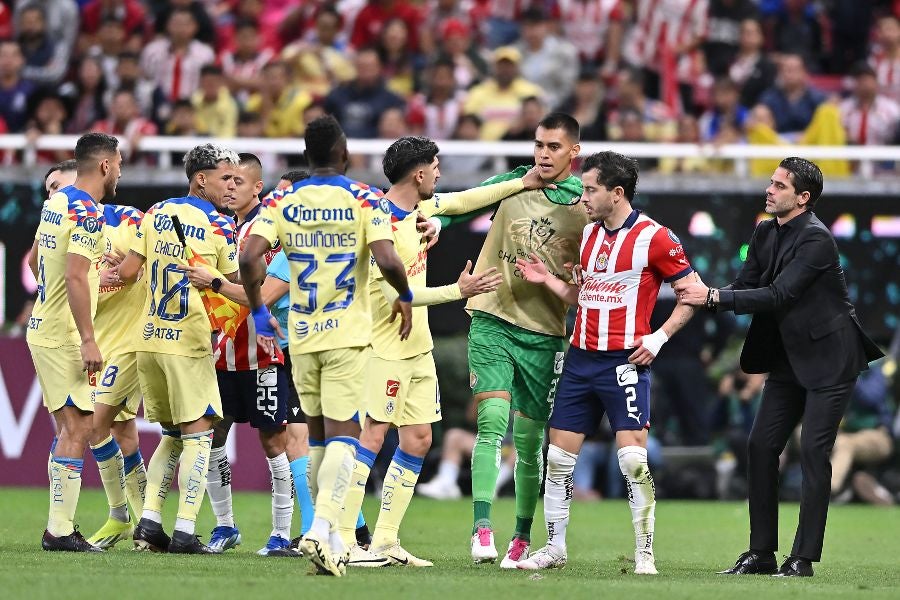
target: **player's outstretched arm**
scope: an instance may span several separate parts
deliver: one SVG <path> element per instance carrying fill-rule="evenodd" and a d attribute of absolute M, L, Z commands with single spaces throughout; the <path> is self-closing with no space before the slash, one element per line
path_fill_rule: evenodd
<path fill-rule="evenodd" d="M 579 286 L 570 284 L 561 280 L 549 272 L 546 266 L 543 262 L 535 253 L 531 253 L 529 261 L 527 261 L 517 257 L 516 264 L 524 279 L 529 282 L 544 285 L 569 305 L 574 306 L 578 305 Z"/>
<path fill-rule="evenodd" d="M 660 328 L 648 335 L 643 336 L 635 342 L 635 350 L 629 357 L 629 362 L 638 365 L 645 366 L 651 364 L 659 352 L 662 346 L 690 320 L 698 309 L 695 307 L 678 302 L 669 317 Z M 702 282 L 696 272 L 691 272 L 685 276 L 672 282 L 672 287 L 681 286 L 694 282 Z"/>
<path fill-rule="evenodd" d="M 92 263 L 89 258 L 73 253 L 66 253 L 65 283 L 68 303 L 73 315 L 81 340 L 80 350 L 83 363 L 83 370 L 92 373 L 102 370 L 103 359 L 95 338 L 92 317 L 90 287 L 87 276 Z"/>
<path fill-rule="evenodd" d="M 491 268 L 481 273 L 472 274 L 472 261 L 468 260 L 466 266 L 460 275 L 457 283 L 443 286 L 429 287 L 409 287 L 413 295 L 412 307 L 437 305 L 495 291 L 502 282 L 502 275 L 498 274 L 496 268 Z M 398 298 L 398 293 L 382 279 L 378 280 L 383 294 L 390 305 Z"/>
<path fill-rule="evenodd" d="M 393 302 L 391 322 L 393 322 L 397 314 L 401 315 L 400 336 L 402 340 L 408 339 L 412 326 L 412 303 L 414 296 L 408 285 L 405 268 L 391 240 L 384 239 L 371 242 L 369 247 L 373 257 L 387 283 L 397 291 L 399 297 Z"/>

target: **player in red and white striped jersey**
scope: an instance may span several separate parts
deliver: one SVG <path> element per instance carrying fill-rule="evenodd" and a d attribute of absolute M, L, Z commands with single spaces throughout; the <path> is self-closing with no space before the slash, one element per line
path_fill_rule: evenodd
<path fill-rule="evenodd" d="M 551 416 L 545 498 L 545 515 L 548 531 L 547 545 L 516 566 L 521 569 L 540 569 L 564 566 L 567 560 L 565 534 L 568 523 L 574 467 L 585 437 L 595 434 L 605 411 L 616 437 L 620 469 L 626 481 L 636 540 L 635 574 L 657 574 L 652 546 L 656 492 L 647 462 L 646 446 L 649 426 L 650 394 L 649 366 L 664 343 L 690 319 L 695 309 L 679 304 L 660 329 L 651 333 L 649 321 L 661 284 L 697 279 L 675 234 L 630 206 L 639 174 L 636 161 L 611 151 L 588 156 L 583 166 L 583 202 L 592 223 L 585 227 L 575 281 L 581 283 L 569 284 L 549 273 L 545 265 L 533 255 L 531 261 L 516 259 L 525 280 L 544 285 L 579 310 Z"/>
<path fill-rule="evenodd" d="M 619 61 L 625 14 L 622 0 L 560 0 L 561 23 L 565 39 L 573 44 L 578 50 L 582 62 L 597 64 L 603 62 L 610 75 Z"/>
<path fill-rule="evenodd" d="M 883 16 L 878 21 L 876 31 L 876 46 L 869 58 L 869 62 L 875 70 L 879 84 L 881 93 L 900 103 L 900 18 L 892 14 Z"/>

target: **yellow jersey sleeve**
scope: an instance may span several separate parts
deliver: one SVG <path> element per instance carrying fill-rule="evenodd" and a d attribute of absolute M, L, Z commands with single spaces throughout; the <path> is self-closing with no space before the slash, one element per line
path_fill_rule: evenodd
<path fill-rule="evenodd" d="M 419 211 L 427 217 L 438 215 L 458 215 L 475 211 L 500 201 L 523 190 L 524 186 L 522 179 L 518 178 L 478 187 L 460 192 L 436 195 L 429 199 L 419 203 Z"/>

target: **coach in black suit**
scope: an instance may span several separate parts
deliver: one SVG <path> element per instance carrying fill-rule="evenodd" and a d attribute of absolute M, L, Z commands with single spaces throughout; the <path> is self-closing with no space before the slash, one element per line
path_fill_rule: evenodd
<path fill-rule="evenodd" d="M 765 211 L 776 218 L 760 222 L 751 239 L 746 260 L 736 280 L 724 289 L 710 289 L 701 283 L 683 284 L 675 289 L 681 303 L 754 315 L 741 354 L 741 368 L 748 373 L 770 373 L 748 443 L 749 467 L 750 547 L 725 574 L 774 574 L 778 576 L 813 576 L 812 564 L 821 558 L 830 492 L 831 465 L 830 456 L 836 434 L 859 373 L 872 361 L 884 355 L 861 329 L 849 297 L 835 242 L 828 228 L 811 212 L 823 189 L 823 174 L 814 163 L 800 158 L 785 158 L 777 168 L 766 191 Z M 801 442 L 802 492 L 799 521 L 790 557 L 778 568 L 774 553 L 777 549 L 779 457 L 798 422 L 802 424 Z"/>

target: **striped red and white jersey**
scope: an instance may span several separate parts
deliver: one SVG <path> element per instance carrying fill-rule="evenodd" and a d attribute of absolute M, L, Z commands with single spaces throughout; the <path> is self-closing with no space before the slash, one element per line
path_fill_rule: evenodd
<path fill-rule="evenodd" d="M 509 20 L 515 20 L 519 18 L 524 11 L 533 8 L 542 9 L 550 19 L 558 19 L 560 14 L 559 5 L 556 0 L 489 0 L 490 10 L 491 17 Z"/>
<path fill-rule="evenodd" d="M 626 45 L 625 55 L 630 62 L 661 72 L 664 67 L 677 70 L 678 80 L 687 82 L 692 75 L 696 75 L 693 55 L 697 52 L 685 54 L 679 57 L 674 55 L 675 50 L 697 37 L 706 36 L 708 20 L 708 0 L 637 0 L 635 22 Z"/>
<path fill-rule="evenodd" d="M 252 318 L 246 318 L 238 327 L 234 340 L 221 333 L 217 337 L 214 350 L 215 366 L 217 370 L 228 371 L 245 371 L 268 367 L 273 364 L 284 365 L 284 356 L 280 348 L 275 343 L 275 355 L 266 354 L 264 348 L 257 344 L 255 326 Z M 259 213 L 262 205 L 260 204 L 250 212 L 244 222 L 237 226 L 236 237 L 237 248 L 241 251 Z M 264 258 L 267 266 L 282 248 L 278 247 L 271 249 L 265 253 Z"/>
<path fill-rule="evenodd" d="M 880 49 L 875 49 L 869 57 L 869 63 L 876 72 L 876 77 L 879 84 L 880 92 L 886 95 L 895 101 L 900 102 L 900 58 L 893 58 L 887 55 Z"/>
<path fill-rule="evenodd" d="M 623 0 L 560 0 L 559 4 L 562 15 L 561 21 L 565 38 L 576 47 L 582 59 L 593 61 L 603 58 L 609 26 L 612 22 L 618 22 L 624 20 Z"/>
<path fill-rule="evenodd" d="M 650 333 L 650 318 L 662 283 L 674 281 L 692 272 L 681 242 L 673 232 L 635 209 L 619 229 L 610 232 L 600 223 L 591 223 L 585 227 L 581 244 L 581 265 L 585 280 L 580 289 L 574 330 L 570 341 L 573 346 L 590 351 L 613 351 L 633 348 L 636 340 Z"/>
<path fill-rule="evenodd" d="M 866 107 L 861 106 L 858 100 L 852 96 L 840 103 L 841 120 L 847 135 L 848 142 L 857 145 L 884 145 L 893 143 L 894 137 L 900 117 L 900 104 L 885 96 L 878 95 L 870 106 Z"/>

